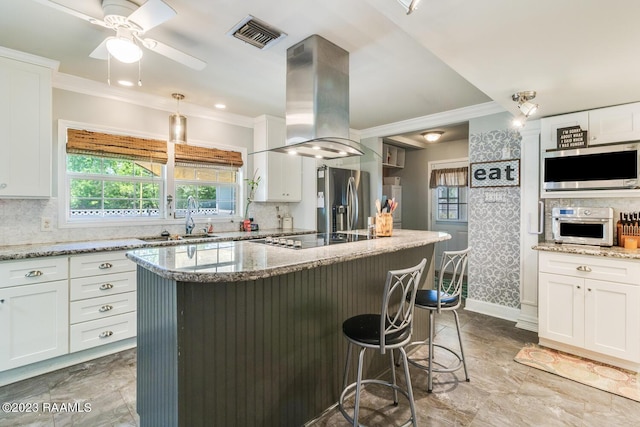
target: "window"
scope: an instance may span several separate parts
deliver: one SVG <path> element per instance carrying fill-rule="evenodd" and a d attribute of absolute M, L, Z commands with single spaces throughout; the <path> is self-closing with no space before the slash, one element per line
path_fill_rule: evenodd
<path fill-rule="evenodd" d="M 436 190 L 437 205 L 437 221 L 467 221 L 467 187 L 438 186 Z"/>
<path fill-rule="evenodd" d="M 432 169 L 429 186 L 434 189 L 434 204 L 436 207 L 436 221 L 448 221 L 467 222 L 467 204 L 468 166 L 461 167 Z"/>
<path fill-rule="evenodd" d="M 237 214 L 238 169 L 212 165 L 175 165 L 174 172 L 175 194 L 175 204 L 176 216 L 184 217 L 186 213 L 188 196 L 193 196 L 196 201 L 197 210 L 193 215 L 210 216 L 232 216 Z"/>
<path fill-rule="evenodd" d="M 163 165 L 127 159 L 115 159 L 83 154 L 68 154 L 66 165 L 67 174 L 68 210 L 69 219 L 78 218 L 121 218 L 150 217 L 157 218 L 163 216 L 162 207 L 163 181 L 162 177 L 164 169 Z"/>
<path fill-rule="evenodd" d="M 66 224 L 86 224 L 92 221 L 121 223 L 132 220 L 137 224 L 183 217 L 186 213 L 187 198 L 193 195 L 199 208 L 193 215 L 207 217 L 234 216 L 241 212 L 242 153 L 192 145 L 178 144 L 168 153 L 166 141 L 74 129 L 82 124 L 60 121 L 60 139 L 66 137 L 67 142 L 63 149 L 66 154 L 63 159 L 64 173 L 60 177 L 61 194 L 60 217 L 66 219 Z"/>

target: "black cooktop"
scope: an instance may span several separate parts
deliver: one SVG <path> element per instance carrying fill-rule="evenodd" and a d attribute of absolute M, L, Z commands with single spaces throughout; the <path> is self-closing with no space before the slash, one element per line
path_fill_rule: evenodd
<path fill-rule="evenodd" d="M 339 233 L 319 233 L 315 234 L 307 234 L 287 236 L 277 237 L 268 237 L 264 239 L 252 240 L 253 242 L 294 249 L 302 249 L 352 242 L 371 239 L 375 237 L 370 237 L 365 234 Z"/>

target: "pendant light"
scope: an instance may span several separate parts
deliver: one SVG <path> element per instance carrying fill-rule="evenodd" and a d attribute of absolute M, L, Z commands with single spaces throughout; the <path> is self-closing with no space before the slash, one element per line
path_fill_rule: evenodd
<path fill-rule="evenodd" d="M 177 109 L 175 114 L 170 115 L 169 120 L 169 142 L 187 144 L 187 118 L 179 113 L 179 104 L 180 100 L 184 99 L 184 94 L 174 93 L 173 92 L 172 97 L 177 100 Z"/>

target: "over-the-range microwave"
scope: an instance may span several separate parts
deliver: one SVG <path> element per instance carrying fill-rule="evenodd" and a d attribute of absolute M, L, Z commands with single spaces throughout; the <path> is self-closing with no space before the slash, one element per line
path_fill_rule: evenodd
<path fill-rule="evenodd" d="M 549 191 L 572 190 L 619 189 L 629 189 L 638 188 L 640 180 L 640 142 L 629 143 L 565 150 L 548 151 L 544 155 L 543 189 Z"/>

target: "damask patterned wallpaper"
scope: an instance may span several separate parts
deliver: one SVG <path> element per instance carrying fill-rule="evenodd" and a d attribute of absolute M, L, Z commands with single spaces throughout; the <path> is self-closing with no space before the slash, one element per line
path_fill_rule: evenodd
<path fill-rule="evenodd" d="M 472 251 L 468 266 L 469 271 L 468 298 L 514 308 L 520 308 L 520 187 L 512 187 L 470 188 L 468 201 L 469 205 L 468 240 Z M 469 163 L 501 160 L 520 159 L 521 155 L 520 147 L 521 137 L 517 131 L 505 127 L 501 129 L 475 132 L 470 127 L 469 144 Z"/>

